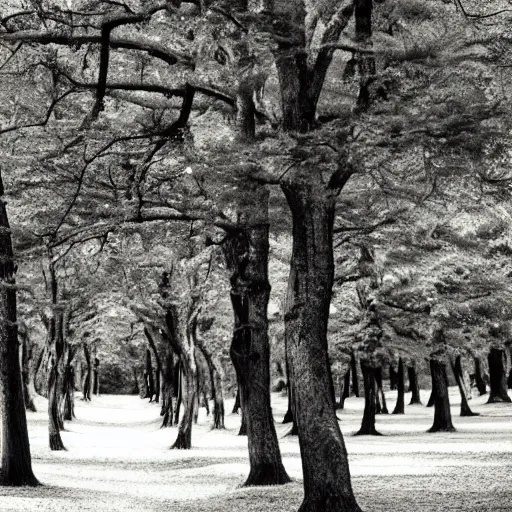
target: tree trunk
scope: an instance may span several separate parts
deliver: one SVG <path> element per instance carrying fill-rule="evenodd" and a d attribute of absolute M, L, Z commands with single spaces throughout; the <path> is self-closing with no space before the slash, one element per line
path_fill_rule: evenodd
<path fill-rule="evenodd" d="M 422 404 L 420 396 L 420 391 L 418 377 L 416 370 L 415 362 L 413 361 L 409 367 L 408 365 L 408 375 L 410 387 L 410 391 L 412 392 L 411 400 L 409 405 Z"/>
<path fill-rule="evenodd" d="M 235 400 L 232 412 L 234 414 L 238 414 L 241 406 L 240 399 L 240 387 L 238 383 L 237 388 L 237 390 L 235 398 Z"/>
<path fill-rule="evenodd" d="M 195 360 L 192 349 L 191 353 L 187 353 L 182 354 L 181 363 L 181 370 L 183 377 L 183 389 L 181 390 L 182 400 L 184 410 L 183 415 L 179 424 L 177 438 L 171 449 L 191 449 L 191 440 L 193 420 L 197 397 L 197 381 L 196 374 L 197 370 Z"/>
<path fill-rule="evenodd" d="M 287 356 L 289 361 L 303 469 L 305 497 L 299 512 L 360 512 L 353 494 L 345 444 L 338 423 L 331 395 L 332 379 L 327 348 L 327 329 L 334 274 L 333 243 L 334 197 L 328 195 L 323 186 L 317 191 L 318 182 L 310 178 L 307 182 L 293 182 L 282 185 L 293 218 L 293 236 L 292 255 L 285 316 L 285 334 L 287 341 Z"/>
<path fill-rule="evenodd" d="M 349 397 L 350 393 L 350 368 L 348 368 L 344 376 L 343 381 L 343 388 L 341 394 L 340 407 L 343 411 L 345 400 Z"/>
<path fill-rule="evenodd" d="M 47 396 L 47 392 L 45 393 L 47 382 L 47 376 L 41 376 L 41 374 L 47 366 L 45 359 L 46 359 L 47 355 L 47 348 L 45 345 L 40 352 L 38 358 L 37 363 L 35 367 L 34 378 L 34 384 L 36 393 L 42 396 Z"/>
<path fill-rule="evenodd" d="M 202 353 L 207 363 L 209 372 L 211 389 L 211 397 L 214 403 L 213 420 L 212 429 L 225 429 L 224 420 L 225 412 L 224 403 L 222 383 L 222 379 L 216 365 L 213 360 L 212 354 L 201 344 L 198 347 Z"/>
<path fill-rule="evenodd" d="M 94 359 L 93 378 L 93 393 L 94 395 L 99 396 L 99 378 L 100 380 L 99 371 L 99 364 L 100 364 L 99 360 L 96 356 Z"/>
<path fill-rule="evenodd" d="M 223 248 L 230 273 L 231 291 L 230 295 L 234 316 L 234 328 L 230 354 L 238 376 L 243 417 L 246 419 L 250 466 L 250 473 L 243 486 L 284 484 L 290 481 L 283 466 L 270 403 L 270 352 L 267 311 L 270 292 L 268 277 L 269 231 L 268 218 L 268 192 L 264 187 L 255 184 L 246 184 L 247 200 L 246 205 L 239 205 L 240 217 L 244 222 L 250 223 L 250 227 L 244 227 L 226 241 Z"/>
<path fill-rule="evenodd" d="M 355 435 L 382 435 L 375 429 L 376 401 L 376 393 L 375 370 L 367 361 L 361 359 L 361 366 L 363 377 L 363 381 L 365 397 L 365 404 L 362 422 L 360 430 Z"/>
<path fill-rule="evenodd" d="M 383 414 L 389 414 L 383 389 L 382 367 L 377 367 L 374 372 L 376 385 L 377 386 L 376 393 L 376 399 L 377 403 L 379 394 L 381 399 L 382 404 L 378 413 Z"/>
<path fill-rule="evenodd" d="M 480 414 L 472 412 L 467 401 L 466 392 L 463 379 L 463 373 L 461 357 L 460 355 L 457 355 L 455 362 L 451 361 L 452 370 L 456 380 L 459 390 L 461 397 L 461 408 L 460 415 L 461 417 L 468 416 L 477 416 Z"/>
<path fill-rule="evenodd" d="M 176 407 L 174 421 L 174 426 L 178 425 L 179 421 L 180 411 L 183 399 L 183 372 L 181 359 L 180 357 L 177 367 L 177 371 L 175 372 L 176 378 L 175 384 L 176 400 Z"/>
<path fill-rule="evenodd" d="M 146 360 L 145 373 L 145 377 L 147 384 L 147 393 L 145 398 L 149 398 L 151 403 L 153 401 L 154 391 L 154 386 L 153 371 L 152 366 L 151 353 L 149 349 L 146 349 Z"/>
<path fill-rule="evenodd" d="M 23 395 L 18 341 L 16 284 L 15 277 L 16 268 L 14 263 L 10 229 L 5 204 L 3 197 L 4 193 L 2 180 L 0 174 L 0 278 L 2 282 L 0 289 L 0 413 L 2 430 L 1 437 L 1 463 L 0 484 L 8 486 L 35 486 L 39 484 L 32 471 L 30 450 L 25 409 Z"/>
<path fill-rule="evenodd" d="M 74 408 L 75 375 L 74 368 L 70 363 L 66 367 L 66 371 L 64 379 L 65 400 L 64 405 L 64 420 L 71 421 L 75 417 Z"/>
<path fill-rule="evenodd" d="M 358 397 L 360 396 L 359 389 L 358 374 L 357 369 L 356 358 L 354 353 L 352 350 L 351 357 L 351 364 L 352 386 L 352 392 L 354 396 Z"/>
<path fill-rule="evenodd" d="M 147 325 L 144 330 L 145 334 L 154 356 L 156 366 L 155 377 L 156 375 L 155 402 L 158 403 L 160 401 L 161 383 L 162 365 L 161 358 L 156 345 L 154 335 L 157 334 L 151 332 Z"/>
<path fill-rule="evenodd" d="M 490 395 L 487 403 L 508 402 L 512 401 L 508 395 L 507 389 L 505 367 L 505 353 L 503 349 L 491 348 L 488 355 L 490 382 Z"/>
<path fill-rule="evenodd" d="M 397 388 L 398 375 L 396 370 L 395 369 L 392 364 L 390 364 L 389 369 L 390 389 L 391 390 L 396 390 Z"/>
<path fill-rule="evenodd" d="M 405 389 L 404 378 L 404 366 L 402 358 L 400 356 L 399 361 L 397 377 L 397 401 L 394 409 L 392 414 L 404 414 L 404 407 L 405 403 L 404 398 Z"/>
<path fill-rule="evenodd" d="M 84 355 L 86 362 L 86 370 L 82 387 L 83 399 L 85 401 L 91 401 L 92 372 L 91 355 L 88 345 L 85 343 L 83 343 L 83 347 Z"/>
<path fill-rule="evenodd" d="M 22 336 L 20 336 L 22 340 L 22 377 L 24 397 L 25 409 L 33 412 L 37 412 L 34 402 L 33 397 L 35 393 L 33 365 L 33 344 L 26 333 Z"/>
<path fill-rule="evenodd" d="M 430 396 L 428 401 L 426 407 L 430 407 L 434 406 L 436 393 L 435 392 L 434 388 L 435 384 L 434 373 L 433 363 L 433 359 L 429 360 L 431 378 L 432 380 L 432 388 Z"/>
<path fill-rule="evenodd" d="M 481 361 L 479 357 L 474 357 L 475 377 L 475 379 L 476 385 L 480 395 L 481 396 L 487 393 L 487 388 L 482 376 Z"/>
<path fill-rule="evenodd" d="M 167 344 L 165 354 L 162 376 L 162 405 L 160 414 L 163 418 L 161 427 L 171 427 L 173 422 L 173 393 L 174 371 L 174 357 L 172 349 L 169 344 Z"/>
<path fill-rule="evenodd" d="M 453 432 L 455 429 L 452 422 L 447 383 L 446 367 L 445 363 L 436 359 L 431 359 L 432 383 L 432 390 L 434 394 L 434 405 L 435 409 L 433 426 L 427 432 L 437 432 L 441 431 L 446 432 Z"/>

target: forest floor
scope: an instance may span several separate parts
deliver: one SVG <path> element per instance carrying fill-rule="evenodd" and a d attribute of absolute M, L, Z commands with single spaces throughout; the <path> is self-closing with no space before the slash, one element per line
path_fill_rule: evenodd
<path fill-rule="evenodd" d="M 68 451 L 52 453 L 48 447 L 46 400 L 37 397 L 38 413 L 28 413 L 29 429 L 34 471 L 44 486 L 37 488 L 0 488 L 0 510 L 27 512 L 63 511 L 128 512 L 132 511 L 199 512 L 290 512 L 298 510 L 302 497 L 301 464 L 297 437 L 284 437 L 290 426 L 280 424 L 286 407 L 286 398 L 274 393 L 273 408 L 285 467 L 294 481 L 286 486 L 258 488 L 239 488 L 248 473 L 247 439 L 237 436 L 240 418 L 235 414 L 226 414 L 226 431 L 211 431 L 205 410 L 201 409 L 198 425 L 193 428 L 193 450 L 170 450 L 177 429 L 160 429 L 159 407 L 135 396 L 95 396 L 90 404 L 76 400 L 76 420 L 67 423 L 62 436 Z M 472 398 L 470 405 L 480 417 L 460 418 L 457 388 L 450 388 L 455 433 L 429 434 L 425 432 L 432 424 L 433 409 L 417 405 L 406 407 L 406 415 L 377 416 L 377 427 L 383 437 L 353 436 L 360 426 L 364 399 L 351 398 L 346 401 L 346 409 L 338 412 L 349 455 L 354 491 L 365 512 L 512 511 L 512 404 L 485 405 L 488 396 Z M 396 392 L 387 392 L 388 409 L 394 408 Z M 429 392 L 424 392 L 422 398 L 425 404 Z M 232 401 L 228 401 L 226 410 L 231 411 Z"/>

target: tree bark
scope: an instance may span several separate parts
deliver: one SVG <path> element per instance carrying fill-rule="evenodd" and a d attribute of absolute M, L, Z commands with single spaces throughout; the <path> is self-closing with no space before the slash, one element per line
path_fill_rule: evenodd
<path fill-rule="evenodd" d="M 16 269 L 14 262 L 10 228 L 5 203 L 2 179 L 0 173 L 0 278 L 2 282 L 0 289 L 0 413 L 2 429 L 1 438 L 1 461 L 0 484 L 8 486 L 35 486 L 39 484 L 32 471 L 30 450 L 24 401 L 19 354 L 17 319 L 17 305 L 15 273 Z"/>
<path fill-rule="evenodd" d="M 240 396 L 243 416 L 246 420 L 250 466 L 250 472 L 244 486 L 285 484 L 290 481 L 282 463 L 270 402 L 270 352 L 267 311 L 270 292 L 268 277 L 269 231 L 268 218 L 268 191 L 259 185 L 247 185 L 247 192 L 251 194 L 245 209 L 239 205 L 242 220 L 251 221 L 251 227 L 244 227 L 236 234 L 226 241 L 223 248 L 228 267 L 231 273 L 231 300 L 234 316 L 234 329 L 230 353 L 239 380 Z"/>
<path fill-rule="evenodd" d="M 506 382 L 505 361 L 505 353 L 503 349 L 491 348 L 488 355 L 490 382 L 490 395 L 487 403 L 508 402 L 512 401 L 508 395 Z"/>
<path fill-rule="evenodd" d="M 145 378 L 147 382 L 147 394 L 145 398 L 150 398 L 150 403 L 153 401 L 153 397 L 155 392 L 154 383 L 152 363 L 151 357 L 151 353 L 149 349 L 146 349 L 146 357 L 145 374 Z"/>
<path fill-rule="evenodd" d="M 293 218 L 293 236 L 292 255 L 285 316 L 285 335 L 287 339 L 287 356 L 289 360 L 303 469 L 305 497 L 299 512 L 361 511 L 353 494 L 345 444 L 338 423 L 331 395 L 332 379 L 327 348 L 327 329 L 334 273 L 333 245 L 334 195 L 328 195 L 324 187 L 311 177 L 304 176 L 304 182 L 294 181 L 282 185 Z"/>
<path fill-rule="evenodd" d="M 172 426 L 173 422 L 173 394 L 174 372 L 174 355 L 170 343 L 166 343 L 165 356 L 162 373 L 162 405 L 160 414 L 163 418 L 161 427 L 163 428 Z"/>
<path fill-rule="evenodd" d="M 365 397 L 365 404 L 362 422 L 360 430 L 355 435 L 382 435 L 375 429 L 376 401 L 376 393 L 375 370 L 367 361 L 361 359 L 361 367 L 363 375 L 363 381 Z"/>
<path fill-rule="evenodd" d="M 344 376 L 343 381 L 343 388 L 341 394 L 340 405 L 340 409 L 344 410 L 344 405 L 345 401 L 350 395 L 350 368 L 348 368 Z"/>
<path fill-rule="evenodd" d="M 180 357 L 177 367 L 177 371 L 175 372 L 176 378 L 175 384 L 176 400 L 176 406 L 173 426 L 177 426 L 179 423 L 179 419 L 181 407 L 183 399 L 183 373 L 181 359 Z"/>
<path fill-rule="evenodd" d="M 405 389 L 404 378 L 404 366 L 402 358 L 400 356 L 399 360 L 397 378 L 397 401 L 394 409 L 392 414 L 404 414 L 404 407 L 405 403 L 404 398 Z"/>
<path fill-rule="evenodd" d="M 54 303 L 53 308 L 53 316 L 50 322 L 50 328 L 49 337 L 51 354 L 48 389 L 49 390 L 48 405 L 48 410 L 49 420 L 48 424 L 49 432 L 49 446 L 52 451 L 66 450 L 59 431 L 63 430 L 63 421 L 60 407 L 63 388 L 64 360 L 66 356 L 66 349 L 64 335 L 64 311 L 63 306 Z"/>
<path fill-rule="evenodd" d="M 358 397 L 360 396 L 359 389 L 358 374 L 357 369 L 356 358 L 354 353 L 352 350 L 351 357 L 351 364 L 352 386 L 352 392 L 354 396 Z"/>
<path fill-rule="evenodd" d="M 461 397 L 461 406 L 460 415 L 461 417 L 470 416 L 477 416 L 480 414 L 472 412 L 469 406 L 467 399 L 465 387 L 463 379 L 463 373 L 461 356 L 457 354 L 455 362 L 451 361 L 452 370 L 456 380 L 459 390 Z"/>
<path fill-rule="evenodd" d="M 433 426 L 427 432 L 437 432 L 441 431 L 446 432 L 453 432 L 455 429 L 452 422 L 447 383 L 446 367 L 445 363 L 436 359 L 431 359 L 432 383 L 432 388 L 434 395 L 434 405 L 435 409 Z"/>
<path fill-rule="evenodd" d="M 487 388 L 482 376 L 481 361 L 479 357 L 474 357 L 475 377 L 475 379 L 476 385 L 480 395 L 481 396 L 487 393 Z"/>
<path fill-rule="evenodd" d="M 201 342 L 198 347 L 205 359 L 208 366 L 211 388 L 211 397 L 214 403 L 213 420 L 212 429 L 225 429 L 224 420 L 225 412 L 223 395 L 222 380 L 216 364 L 214 363 L 212 354 L 207 350 Z"/>
<path fill-rule="evenodd" d="M 397 388 L 398 375 L 396 370 L 395 369 L 392 364 L 390 364 L 389 369 L 390 391 L 391 390 L 396 390 Z"/>
<path fill-rule="evenodd" d="M 97 396 L 99 396 L 100 379 L 99 368 L 99 364 L 100 364 L 99 360 L 96 356 L 94 359 L 93 378 L 93 394 Z"/>
<path fill-rule="evenodd" d="M 191 449 L 191 440 L 194 411 L 197 398 L 197 380 L 196 375 L 197 369 L 193 351 L 190 353 L 182 353 L 181 364 L 183 379 L 182 399 L 184 411 L 178 429 L 178 434 L 175 442 L 171 448 L 174 449 Z"/>
<path fill-rule="evenodd" d="M 240 399 L 240 388 L 238 383 L 237 388 L 237 392 L 236 392 L 234 405 L 232 411 L 233 414 L 238 414 L 241 406 Z"/>
<path fill-rule="evenodd" d="M 144 328 L 145 334 L 154 356 L 156 366 L 155 375 L 156 379 L 155 390 L 155 402 L 160 403 L 161 380 L 162 368 L 162 363 L 161 358 L 156 345 L 154 337 L 150 331 L 147 326 Z"/>
<path fill-rule="evenodd" d="M 85 401 L 91 401 L 92 372 L 91 355 L 88 345 L 84 341 L 83 346 L 84 355 L 86 362 L 86 370 L 82 387 L 83 399 Z"/>
<path fill-rule="evenodd" d="M 382 367 L 377 367 L 379 368 L 375 368 L 374 375 L 375 373 L 376 391 L 376 402 L 380 407 L 380 411 L 378 410 L 375 412 L 378 414 L 389 414 L 383 389 Z M 378 398 L 380 393 L 381 403 L 380 405 Z M 376 408 L 379 409 L 379 407 Z"/>
<path fill-rule="evenodd" d="M 411 400 L 409 404 L 410 405 L 418 404 L 422 404 L 420 396 L 420 391 L 418 377 L 416 370 L 416 366 L 414 360 L 409 367 L 408 365 L 408 374 L 410 391 L 412 392 Z"/>
<path fill-rule="evenodd" d="M 33 363 L 33 346 L 34 346 L 27 333 L 19 336 L 22 340 L 22 377 L 24 397 L 25 409 L 32 412 L 37 412 L 37 410 L 33 398 L 35 393 Z"/>
<path fill-rule="evenodd" d="M 434 388 L 436 381 L 434 378 L 434 372 L 433 363 L 434 365 L 433 358 L 429 360 L 430 371 L 432 382 L 432 388 L 430 396 L 428 401 L 426 407 L 433 407 L 435 403 L 435 398 L 436 394 Z"/>

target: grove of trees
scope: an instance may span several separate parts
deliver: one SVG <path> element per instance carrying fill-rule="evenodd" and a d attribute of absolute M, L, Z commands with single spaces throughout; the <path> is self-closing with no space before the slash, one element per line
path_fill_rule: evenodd
<path fill-rule="evenodd" d="M 461 416 L 472 416 L 471 393 L 489 394 L 489 402 L 511 402 L 512 276 L 512 218 L 510 154 L 510 3 L 505 0 L 199 0 L 5 0 L 0 8 L 0 403 L 2 451 L 0 482 L 4 485 L 40 485 L 32 472 L 25 409 L 33 410 L 35 392 L 48 398 L 50 450 L 66 450 L 59 432 L 73 419 L 75 389 L 86 402 L 101 392 L 137 393 L 161 406 L 162 427 L 180 425 L 172 449 L 191 449 L 198 408 L 212 406 L 212 429 L 224 429 L 224 396 L 237 396 L 242 435 L 247 435 L 250 467 L 244 486 L 281 485 L 291 481 L 283 465 L 271 407 L 271 388 L 285 391 L 290 402 L 285 420 L 299 440 L 305 496 L 299 512 L 361 511 L 352 489 L 347 452 L 339 424 L 340 409 L 351 394 L 364 396 L 365 408 L 359 435 L 379 435 L 375 419 L 381 414 L 406 415 L 408 406 L 433 406 L 432 432 L 456 430 L 450 411 L 448 384 L 456 384 L 461 394 Z M 399 394 L 395 409 L 387 411 L 383 380 Z M 419 389 L 432 388 L 430 403 L 421 405 Z M 411 404 L 404 402 L 407 389 L 412 392 Z"/>

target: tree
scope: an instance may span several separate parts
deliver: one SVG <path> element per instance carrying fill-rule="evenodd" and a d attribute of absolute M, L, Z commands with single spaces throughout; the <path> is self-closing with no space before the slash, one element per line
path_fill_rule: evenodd
<path fill-rule="evenodd" d="M 0 363 L 1 367 L 0 376 L 0 401 L 2 424 L 2 452 L 0 482 L 3 485 L 18 486 L 28 485 L 33 486 L 40 485 L 32 471 L 30 450 L 24 401 L 19 356 L 18 334 L 16 310 L 16 283 L 15 279 L 16 267 L 14 263 L 10 229 L 5 202 L 5 193 L 2 178 L 0 174 L 0 261 L 0 277 L 2 281 L 0 292 Z"/>

